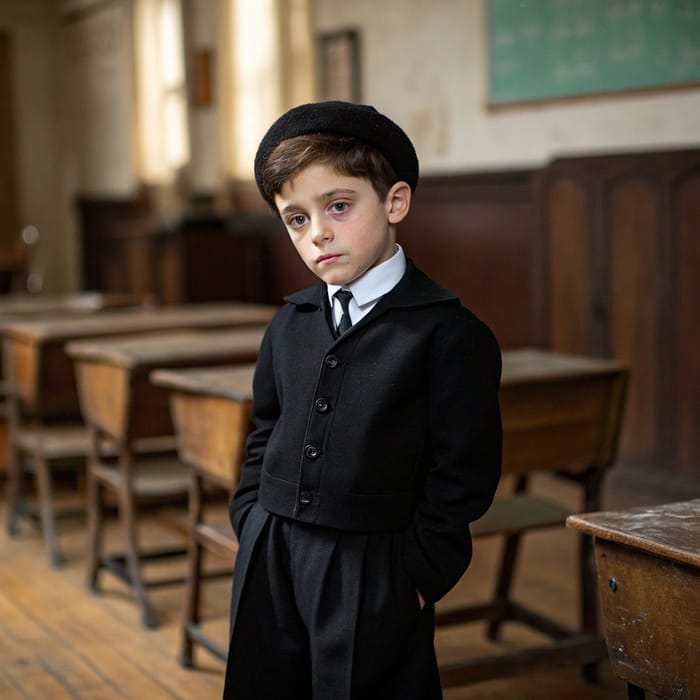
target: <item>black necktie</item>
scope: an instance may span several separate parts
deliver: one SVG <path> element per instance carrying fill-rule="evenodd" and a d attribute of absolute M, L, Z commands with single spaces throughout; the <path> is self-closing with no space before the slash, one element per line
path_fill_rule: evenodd
<path fill-rule="evenodd" d="M 350 291 L 341 289 L 334 294 L 340 304 L 342 309 L 342 315 L 337 329 L 340 336 L 341 335 L 352 327 L 352 323 L 349 311 L 349 303 L 353 296 Z"/>

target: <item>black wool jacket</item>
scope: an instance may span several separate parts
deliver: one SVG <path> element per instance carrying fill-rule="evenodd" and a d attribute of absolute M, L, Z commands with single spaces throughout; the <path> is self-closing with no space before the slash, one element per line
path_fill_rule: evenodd
<path fill-rule="evenodd" d="M 386 531 L 400 533 L 405 570 L 426 600 L 437 601 L 458 581 L 472 559 L 469 523 L 481 516 L 491 504 L 500 475 L 502 432 L 498 398 L 501 368 L 500 350 L 492 332 L 453 295 L 437 285 L 409 261 L 403 278 L 368 314 L 338 339 L 332 331 L 326 285 L 322 283 L 291 295 L 269 325 L 262 343 L 254 378 L 253 425 L 239 487 L 230 504 L 231 523 L 239 534 L 246 514 L 256 500 L 270 513 L 321 526 L 352 531 Z"/>

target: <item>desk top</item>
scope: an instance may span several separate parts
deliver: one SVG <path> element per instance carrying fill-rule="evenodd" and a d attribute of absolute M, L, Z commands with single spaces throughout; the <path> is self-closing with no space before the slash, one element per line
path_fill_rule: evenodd
<path fill-rule="evenodd" d="M 107 340 L 91 340 L 75 341 L 68 344 L 66 349 L 69 356 L 75 360 L 98 362 L 132 370 L 138 367 L 156 367 L 160 365 L 182 364 L 196 361 L 205 355 L 209 361 L 218 355 L 222 356 L 222 365 L 236 355 L 242 358 L 250 357 L 250 362 L 255 361 L 264 332 L 264 327 L 230 329 L 222 331 L 208 331 L 174 332 L 160 335 L 130 336 L 122 336 Z"/>
<path fill-rule="evenodd" d="M 503 351 L 502 386 L 514 386 L 523 384 L 562 379 L 587 379 L 593 376 L 626 371 L 623 365 L 615 360 L 611 359 L 563 354 L 543 349 L 529 348 Z"/>
<path fill-rule="evenodd" d="M 596 375 L 620 371 L 624 367 L 614 360 L 560 354 L 545 350 L 533 349 L 517 349 L 503 352 L 503 368 L 502 385 L 509 386 L 565 378 L 585 378 Z M 226 396 L 229 391 L 238 392 L 243 389 L 248 390 L 248 386 L 252 381 L 253 368 L 230 367 L 199 371 L 195 370 L 184 370 L 157 372 L 152 378 L 156 384 L 170 388 L 195 392 Z"/>
<path fill-rule="evenodd" d="M 0 297 L 0 321 L 5 322 L 39 315 L 64 314 L 98 311 L 104 309 L 134 305 L 134 300 L 132 296 L 124 294 L 104 294 L 96 292 L 83 292 L 74 294 L 50 295 L 11 294 Z"/>
<path fill-rule="evenodd" d="M 168 370 L 160 369 L 153 372 L 150 378 L 153 384 L 169 389 L 190 393 L 224 398 L 236 401 L 252 400 L 252 384 L 255 364 L 175 370 Z"/>
<path fill-rule="evenodd" d="M 54 319 L 25 320 L 5 323 L 0 323 L 0 331 L 9 337 L 33 341 L 66 340 L 74 338 L 108 336 L 123 333 L 154 332 L 172 329 L 201 328 L 211 328 L 231 326 L 257 326 L 267 324 L 278 307 L 241 302 L 223 302 L 211 304 L 191 304 L 153 308 L 142 308 L 103 311 L 98 314 Z"/>
<path fill-rule="evenodd" d="M 628 546 L 678 562 L 700 567 L 700 498 L 688 501 L 645 507 L 639 507 L 616 511 L 599 512 L 571 515 L 567 520 L 567 525 L 598 538 Z"/>

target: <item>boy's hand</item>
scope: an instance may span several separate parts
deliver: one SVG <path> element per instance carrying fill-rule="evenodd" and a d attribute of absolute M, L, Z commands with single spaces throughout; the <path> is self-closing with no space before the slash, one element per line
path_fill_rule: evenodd
<path fill-rule="evenodd" d="M 418 598 L 421 611 L 424 608 L 425 604 L 425 600 L 421 594 L 420 592 L 416 591 L 417 593 Z"/>

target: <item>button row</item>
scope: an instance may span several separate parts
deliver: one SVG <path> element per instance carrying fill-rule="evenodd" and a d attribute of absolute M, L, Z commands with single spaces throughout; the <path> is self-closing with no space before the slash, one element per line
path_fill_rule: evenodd
<path fill-rule="evenodd" d="M 311 460 L 317 459 L 321 453 L 319 449 L 316 445 L 308 444 L 304 448 L 305 457 Z M 314 405 L 316 411 L 320 413 L 326 413 L 330 407 L 328 400 L 321 397 L 315 400 Z M 304 506 L 310 505 L 312 501 L 312 492 L 304 491 L 299 494 L 299 503 Z M 327 355 L 324 361 L 328 368 L 333 369 L 337 367 L 339 363 L 338 358 L 334 355 Z"/>

